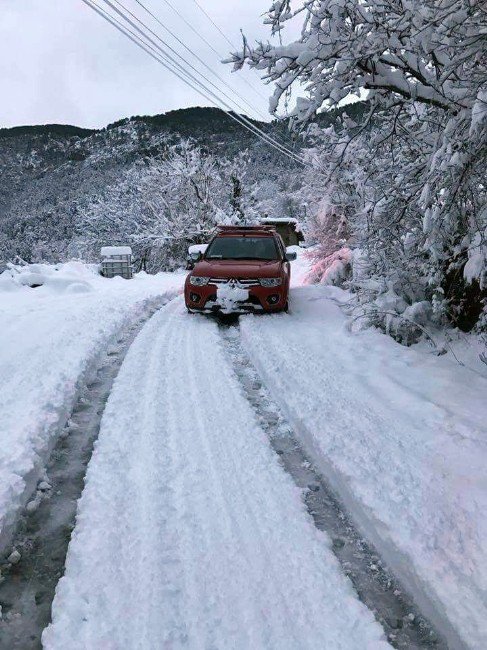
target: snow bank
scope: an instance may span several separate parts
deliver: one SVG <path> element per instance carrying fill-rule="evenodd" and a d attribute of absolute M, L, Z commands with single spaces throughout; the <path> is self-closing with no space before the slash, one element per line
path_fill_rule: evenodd
<path fill-rule="evenodd" d="M 23 288 L 32 289 L 43 287 L 53 293 L 81 293 L 93 290 L 93 282 L 97 280 L 98 269 L 97 265 L 87 265 L 80 262 L 70 262 L 57 265 L 38 264 L 20 265 L 7 264 L 7 268 L 0 276 L 0 292 L 10 292 L 17 291 Z"/>
<path fill-rule="evenodd" d="M 309 261 L 308 257 L 310 249 L 305 249 L 299 246 L 291 246 L 286 249 L 291 252 L 295 252 L 297 257 L 295 261 L 291 262 L 291 286 L 300 286 L 305 284 L 307 276 L 309 272 Z"/>
<path fill-rule="evenodd" d="M 5 551 L 19 511 L 25 504 L 38 479 L 47 456 L 74 403 L 81 383 L 87 379 L 97 359 L 125 324 L 142 315 L 148 301 L 168 293 L 175 294 L 183 282 L 183 276 L 164 274 L 153 276 L 140 274 L 130 281 L 119 279 L 107 280 L 97 275 L 96 268 L 78 263 L 70 263 L 57 266 L 35 265 L 8 268 L 0 277 L 0 553 Z M 31 288 L 33 278 L 39 286 Z"/>
<path fill-rule="evenodd" d="M 273 396 L 287 414 L 313 458 L 344 501 L 360 525 L 442 633 L 449 638 L 452 648 L 468 647 L 472 650 L 487 647 L 487 546 L 487 484 L 486 477 L 487 379 L 447 357 L 401 346 L 373 329 L 350 334 L 345 317 L 335 302 L 345 300 L 348 294 L 335 287 L 312 286 L 293 290 L 290 302 L 291 314 L 259 318 L 250 316 L 240 319 L 244 341 L 255 365 L 259 368 L 271 388 Z"/>
<path fill-rule="evenodd" d="M 129 650 L 153 648 L 295 650 L 387 650 L 382 630 L 371 613 L 359 600 L 333 554 L 330 540 L 316 529 L 302 502 L 301 493 L 280 465 L 224 354 L 217 326 L 212 320 L 186 314 L 182 300 L 169 305 L 150 320 L 129 350 L 107 404 L 98 443 L 88 469 L 85 488 L 78 507 L 77 523 L 68 550 L 65 574 L 57 586 L 51 625 L 43 633 L 44 650 Z"/>

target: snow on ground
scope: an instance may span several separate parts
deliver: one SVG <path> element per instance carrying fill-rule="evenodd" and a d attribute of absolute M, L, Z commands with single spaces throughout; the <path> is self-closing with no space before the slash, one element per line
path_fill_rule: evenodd
<path fill-rule="evenodd" d="M 147 301 L 163 294 L 175 294 L 182 284 L 182 275 L 160 274 L 156 276 L 140 274 L 128 282 L 119 278 L 107 280 L 97 275 L 95 268 L 78 263 L 69 263 L 57 266 L 33 265 L 12 268 L 0 275 L 0 548 L 3 552 L 16 517 L 34 487 L 47 455 L 74 402 L 81 380 L 86 380 L 98 355 L 103 352 L 124 325 L 142 315 Z"/>
<path fill-rule="evenodd" d="M 76 527 L 69 547 L 65 575 L 59 582 L 53 607 L 53 622 L 43 633 L 44 650 L 128 650 L 138 648 L 185 648 L 302 650 L 314 648 L 372 650 L 389 647 L 370 611 L 359 601 L 348 579 L 342 574 L 328 538 L 314 527 L 301 499 L 301 493 L 281 467 L 226 358 L 216 323 L 208 318 L 187 315 L 180 298 L 158 312 L 143 329 L 129 351 L 116 380 L 103 417 L 100 436 L 88 470 L 85 490 L 79 503 Z"/>
<path fill-rule="evenodd" d="M 292 246 L 287 248 L 292 252 L 295 252 L 297 256 L 296 260 L 291 263 L 291 286 L 300 286 L 304 284 L 310 271 L 310 262 L 307 256 L 308 250 L 298 246 Z"/>
<path fill-rule="evenodd" d="M 240 319 L 244 345 L 270 388 L 273 395 L 293 423 L 308 450 L 364 530 L 416 598 L 425 613 L 450 640 L 453 648 L 468 647 L 476 650 L 487 647 L 487 517 L 487 379 L 473 369 L 459 366 L 451 356 L 436 356 L 422 348 L 406 348 L 372 329 L 353 334 L 346 326 L 346 318 L 337 303 L 348 296 L 335 287 L 311 286 L 292 289 L 289 314 L 266 317 L 246 316 Z"/>

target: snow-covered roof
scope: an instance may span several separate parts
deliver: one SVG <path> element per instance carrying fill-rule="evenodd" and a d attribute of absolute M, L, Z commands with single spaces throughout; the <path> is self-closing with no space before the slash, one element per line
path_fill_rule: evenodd
<path fill-rule="evenodd" d="M 131 255 L 132 251 L 131 247 L 127 246 L 107 246 L 101 248 L 101 256 L 103 257 L 107 256 L 120 255 Z"/>
<path fill-rule="evenodd" d="M 281 223 L 288 224 L 298 224 L 298 220 L 294 218 L 274 218 L 266 217 L 266 218 L 259 219 L 262 224 L 270 223 L 269 224 Z"/>

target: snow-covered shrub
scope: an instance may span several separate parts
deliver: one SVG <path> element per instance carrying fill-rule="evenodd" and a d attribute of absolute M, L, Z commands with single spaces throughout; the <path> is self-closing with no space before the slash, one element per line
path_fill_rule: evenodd
<path fill-rule="evenodd" d="M 340 210 L 340 206 L 334 204 L 329 195 L 321 201 L 318 212 L 311 220 L 309 226 L 309 238 L 317 244 L 306 254 L 313 264 L 306 279 L 310 283 L 320 283 L 340 286 L 351 276 L 351 264 L 352 258 L 350 248 L 346 245 L 348 236 L 348 229 L 345 216 Z"/>
<path fill-rule="evenodd" d="M 349 248 L 344 247 L 339 250 L 324 257 L 317 252 L 313 251 L 308 254 L 314 261 L 310 271 L 306 278 L 306 282 L 311 283 L 318 283 L 337 286 L 342 286 L 350 276 L 352 255 Z"/>

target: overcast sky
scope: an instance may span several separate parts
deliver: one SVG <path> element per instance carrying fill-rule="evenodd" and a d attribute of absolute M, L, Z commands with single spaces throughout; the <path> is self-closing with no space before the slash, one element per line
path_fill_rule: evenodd
<path fill-rule="evenodd" d="M 53 123 L 66 123 L 89 127 L 100 127 L 119 118 L 139 114 L 155 114 L 182 107 L 210 104 L 181 81 L 173 76 L 97 15 L 80 0 L 0 0 L 0 126 Z M 221 65 L 216 56 L 181 20 L 163 0 L 142 0 L 152 11 L 254 106 L 267 114 L 267 100 L 258 96 L 239 78 L 243 75 L 267 98 L 271 90 L 260 83 L 256 72 L 232 73 L 229 67 Z M 270 33 L 260 17 L 270 4 L 270 0 L 198 0 L 232 41 L 239 45 L 241 27 L 250 39 L 267 38 Z M 169 0 L 224 57 L 231 48 L 198 8 L 193 0 Z M 120 0 L 146 21 L 151 19 L 137 7 L 136 0 Z M 154 30 L 164 33 L 157 24 L 150 23 Z"/>

